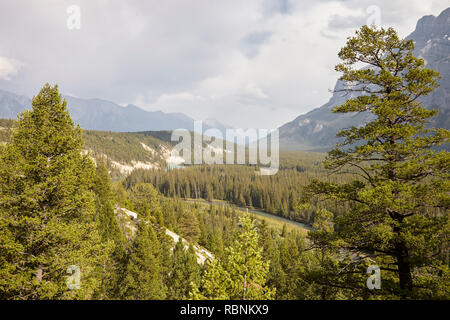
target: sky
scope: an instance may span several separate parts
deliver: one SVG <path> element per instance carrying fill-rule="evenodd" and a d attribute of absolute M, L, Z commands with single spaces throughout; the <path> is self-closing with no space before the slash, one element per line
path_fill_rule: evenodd
<path fill-rule="evenodd" d="M 374 23 L 384 27 L 393 26 L 403 38 L 414 30 L 417 20 L 425 15 L 437 15 L 448 6 L 448 0 L 342 0 L 338 1 L 316 0 L 174 0 L 155 1 L 82 0 L 0 0 L 0 88 L 31 97 L 47 82 L 58 85 L 62 93 L 82 98 L 99 98 L 112 101 L 122 105 L 134 104 L 146 110 L 184 113 L 198 120 L 212 118 L 237 128 L 262 128 L 273 129 L 327 102 L 339 74 L 333 70 L 338 61 L 337 52 L 360 25 Z"/>

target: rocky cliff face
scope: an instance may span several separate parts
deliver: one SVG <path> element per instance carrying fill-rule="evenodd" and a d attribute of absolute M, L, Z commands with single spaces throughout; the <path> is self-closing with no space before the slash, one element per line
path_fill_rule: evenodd
<path fill-rule="evenodd" d="M 431 125 L 450 129 L 450 11 L 450 7 L 436 17 L 431 15 L 422 17 L 418 22 L 415 31 L 406 38 L 415 40 L 415 55 L 424 59 L 427 67 L 436 70 L 441 73 L 440 87 L 421 101 L 423 105 L 429 108 L 439 108 L 439 115 L 433 121 Z M 327 151 L 336 144 L 336 134 L 340 129 L 351 126 L 360 126 L 370 119 L 370 115 L 353 113 L 343 114 L 334 114 L 330 112 L 334 106 L 342 104 L 353 96 L 345 95 L 341 92 L 336 92 L 326 104 L 307 113 L 280 127 L 280 147 L 284 149 L 291 149 L 315 151 Z M 335 91 L 342 87 L 342 83 L 338 81 L 335 86 Z"/>
<path fill-rule="evenodd" d="M 424 16 L 418 22 L 415 31 L 406 38 L 415 40 L 415 55 L 424 59 L 427 67 L 436 70 L 441 74 L 440 87 L 436 89 L 433 93 L 423 99 L 423 105 L 432 108 L 438 108 L 440 112 L 438 116 L 433 121 L 435 126 L 442 127 L 450 129 L 450 8 L 446 8 L 438 17 L 431 16 Z"/>

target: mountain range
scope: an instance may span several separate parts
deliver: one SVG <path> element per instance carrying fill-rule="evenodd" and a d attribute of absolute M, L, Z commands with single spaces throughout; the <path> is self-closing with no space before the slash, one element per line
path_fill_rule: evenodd
<path fill-rule="evenodd" d="M 83 99 L 71 96 L 65 95 L 69 111 L 73 120 L 84 129 L 123 132 L 132 132 L 154 130 L 172 130 L 180 128 L 193 130 L 194 119 L 182 113 L 165 113 L 161 111 L 146 111 L 134 105 L 130 104 L 124 107 L 110 101 L 99 99 Z M 31 108 L 31 99 L 25 96 L 19 95 L 8 91 L 0 90 L 0 118 L 13 119 L 24 110 Z M 208 119 L 204 121 L 204 128 L 209 128 L 213 127 L 222 130 L 229 126 L 223 125 L 219 121 L 212 119 Z"/>
<path fill-rule="evenodd" d="M 84 129 L 109 131 L 128 132 L 171 130 L 182 128 L 193 130 L 194 119 L 182 113 L 165 113 L 161 111 L 146 111 L 134 105 L 122 106 L 110 101 L 99 99 L 83 99 L 67 95 L 65 97 L 72 119 Z M 327 151 L 336 144 L 336 133 L 343 128 L 354 126 L 359 126 L 370 120 L 370 113 L 355 113 L 335 114 L 330 111 L 334 106 L 342 104 L 353 96 L 349 94 L 345 95 L 339 91 L 344 85 L 339 79 L 335 84 L 334 93 L 327 103 L 306 113 L 283 125 L 279 128 L 280 148 L 290 150 L 317 151 Z M 431 121 L 433 126 L 450 129 L 450 7 L 437 16 L 429 15 L 422 17 L 417 23 L 415 30 L 406 39 L 414 39 L 415 45 L 414 55 L 424 59 L 427 67 L 438 71 L 441 75 L 440 86 L 429 95 L 423 98 L 421 102 L 426 107 L 439 109 L 439 115 Z M 31 100 L 27 97 L 0 89 L 0 118 L 14 119 L 22 111 L 31 107 Z M 223 132 L 230 127 L 214 119 L 205 119 L 203 123 L 203 129 L 216 128 Z"/>
<path fill-rule="evenodd" d="M 431 121 L 433 126 L 450 129 L 450 8 L 447 8 L 436 17 L 432 15 L 425 16 L 418 20 L 415 30 L 405 39 L 413 39 L 415 43 L 414 55 L 424 59 L 427 67 L 435 70 L 441 73 L 440 87 L 421 100 L 423 106 L 439 109 L 439 115 Z M 370 120 L 370 115 L 366 113 L 353 113 L 337 114 L 330 112 L 334 106 L 343 104 L 346 100 L 353 97 L 349 94 L 344 96 L 342 92 L 335 92 L 343 87 L 342 82 L 338 80 L 335 86 L 333 95 L 326 104 L 307 113 L 299 116 L 292 121 L 285 124 L 279 128 L 280 148 L 310 151 L 327 151 L 336 144 L 336 134 L 340 129 L 352 126 L 359 126 Z"/>

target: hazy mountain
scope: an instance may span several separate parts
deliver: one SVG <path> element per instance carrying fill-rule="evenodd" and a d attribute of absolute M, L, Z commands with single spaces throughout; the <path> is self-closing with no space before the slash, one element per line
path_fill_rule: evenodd
<path fill-rule="evenodd" d="M 71 96 L 63 96 L 66 100 L 72 119 L 84 129 L 114 131 L 131 132 L 153 130 L 171 130 L 181 128 L 193 130 L 194 119 L 182 113 L 166 113 L 159 111 L 146 111 L 134 105 L 130 105 L 123 107 L 110 101 L 98 99 L 82 99 Z M 15 118 L 18 114 L 26 109 L 31 107 L 31 99 L 6 91 L 0 90 L 0 118 L 6 118 L 10 119 Z M 214 126 L 208 124 L 214 123 L 215 127 L 222 129 L 226 126 L 215 120 L 209 119 L 207 124 L 203 125 L 206 128 Z"/>
<path fill-rule="evenodd" d="M 183 114 L 178 114 L 164 113 L 160 111 L 149 112 L 131 104 L 125 107 L 120 106 L 112 102 L 99 99 L 81 99 L 68 96 L 65 96 L 72 118 L 82 127 L 86 129 L 117 131 L 132 131 L 155 130 L 170 130 L 180 128 L 193 129 L 193 119 Z"/>
<path fill-rule="evenodd" d="M 0 118 L 7 118 L 9 119 L 16 118 L 17 114 L 23 111 L 26 107 L 31 105 L 31 102 L 29 98 L 6 91 L 0 90 Z"/>
<path fill-rule="evenodd" d="M 423 106 L 440 109 L 439 115 L 434 121 L 433 125 L 450 129 L 450 123 L 450 8 L 446 8 L 438 17 L 430 15 L 422 17 L 417 23 L 416 30 L 406 38 L 415 40 L 415 55 L 424 58 L 427 67 L 436 70 L 441 73 L 440 87 L 422 100 Z M 340 129 L 351 126 L 360 126 L 369 120 L 370 115 L 353 113 L 341 114 L 334 114 L 330 112 L 334 106 L 342 104 L 348 99 L 352 97 L 350 94 L 346 95 L 341 92 L 335 92 L 328 102 L 322 106 L 300 116 L 279 128 L 280 140 L 280 147 L 286 149 L 292 149 L 316 151 L 328 150 L 336 144 L 336 134 Z M 335 90 L 342 88 L 342 82 L 336 81 Z"/>

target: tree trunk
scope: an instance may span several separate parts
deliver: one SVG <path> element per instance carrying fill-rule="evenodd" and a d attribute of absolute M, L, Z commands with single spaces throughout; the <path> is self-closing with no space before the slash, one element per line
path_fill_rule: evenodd
<path fill-rule="evenodd" d="M 397 253 L 396 257 L 399 276 L 400 288 L 402 291 L 402 297 L 404 298 L 411 295 L 413 287 L 413 284 L 411 271 L 411 265 L 409 261 L 409 254 L 408 249 L 405 244 L 403 240 L 398 240 L 395 244 L 395 250 Z M 400 227 L 394 227 L 394 232 L 400 235 Z"/>

